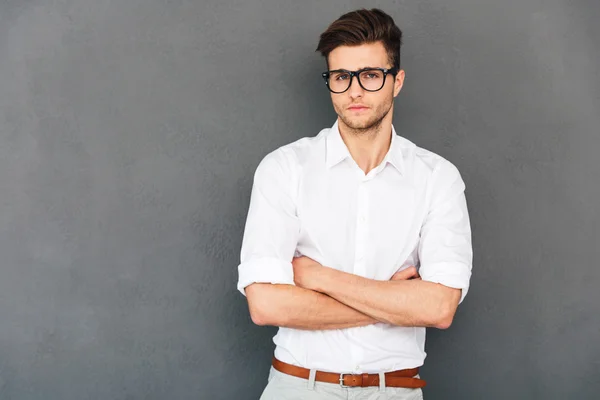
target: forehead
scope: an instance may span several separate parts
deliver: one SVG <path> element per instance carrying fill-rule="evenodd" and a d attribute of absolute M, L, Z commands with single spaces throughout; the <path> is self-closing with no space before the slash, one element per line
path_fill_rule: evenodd
<path fill-rule="evenodd" d="M 375 43 L 363 44 L 356 46 L 340 46 L 331 51 L 328 57 L 329 67 L 330 70 L 343 69 L 352 70 L 356 70 L 367 67 L 379 67 L 386 68 L 390 67 L 387 53 L 384 46 L 380 41 Z"/>

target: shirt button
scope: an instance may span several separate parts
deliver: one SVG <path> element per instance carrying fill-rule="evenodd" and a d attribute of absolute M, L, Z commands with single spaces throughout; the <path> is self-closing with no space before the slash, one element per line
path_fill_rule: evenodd
<path fill-rule="evenodd" d="M 360 369 L 360 365 L 356 365 L 355 370 L 359 371 L 358 370 Z"/>
<path fill-rule="evenodd" d="M 364 223 L 366 219 L 364 215 L 362 215 L 359 217 L 359 221 L 362 223 Z"/>

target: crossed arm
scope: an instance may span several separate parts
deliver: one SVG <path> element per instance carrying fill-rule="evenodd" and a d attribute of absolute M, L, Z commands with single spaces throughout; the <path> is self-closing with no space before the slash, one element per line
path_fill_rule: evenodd
<path fill-rule="evenodd" d="M 293 258 L 293 279 L 287 265 L 275 263 L 267 268 L 256 264 L 265 259 L 282 261 L 291 259 L 298 242 L 301 224 L 296 214 L 295 193 L 297 172 L 291 151 L 281 149 L 265 157 L 256 171 L 242 249 L 241 277 L 237 287 L 246 294 L 252 319 L 256 324 L 312 330 L 347 328 L 382 323 L 400 326 L 423 326 L 443 329 L 450 326 L 469 277 L 472 258 L 469 221 L 464 194 L 464 184 L 456 168 L 449 163 L 440 161 L 429 179 L 432 190 L 428 213 L 422 224 L 419 245 L 419 253 L 425 280 L 418 279 L 416 269 L 412 267 L 394 275 L 389 281 L 372 280 L 326 267 L 307 257 Z M 432 282 L 442 282 L 450 286 Z"/>
<path fill-rule="evenodd" d="M 380 322 L 400 326 L 423 326 L 444 329 L 450 326 L 461 296 L 461 290 L 421 280 L 414 267 L 398 272 L 388 281 L 379 281 L 365 278 L 326 267 L 307 257 L 300 257 L 293 260 L 295 286 L 274 284 L 253 284 L 247 287 L 246 291 L 251 317 L 256 324 L 313 330 L 336 329 L 364 326 Z"/>

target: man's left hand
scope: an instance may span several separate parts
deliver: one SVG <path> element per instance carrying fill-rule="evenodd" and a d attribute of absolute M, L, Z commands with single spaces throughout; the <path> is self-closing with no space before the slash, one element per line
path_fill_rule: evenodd
<path fill-rule="evenodd" d="M 307 289 L 316 290 L 319 274 L 324 272 L 326 268 L 311 258 L 304 256 L 299 257 L 295 257 L 292 261 L 294 276 L 294 281 L 297 286 Z"/>

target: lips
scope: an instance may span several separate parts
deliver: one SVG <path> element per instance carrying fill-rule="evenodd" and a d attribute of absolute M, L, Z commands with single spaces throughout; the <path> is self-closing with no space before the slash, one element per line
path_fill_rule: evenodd
<path fill-rule="evenodd" d="M 360 111 L 365 110 L 369 107 L 362 105 L 352 105 L 348 107 L 349 110 L 354 111 Z"/>

